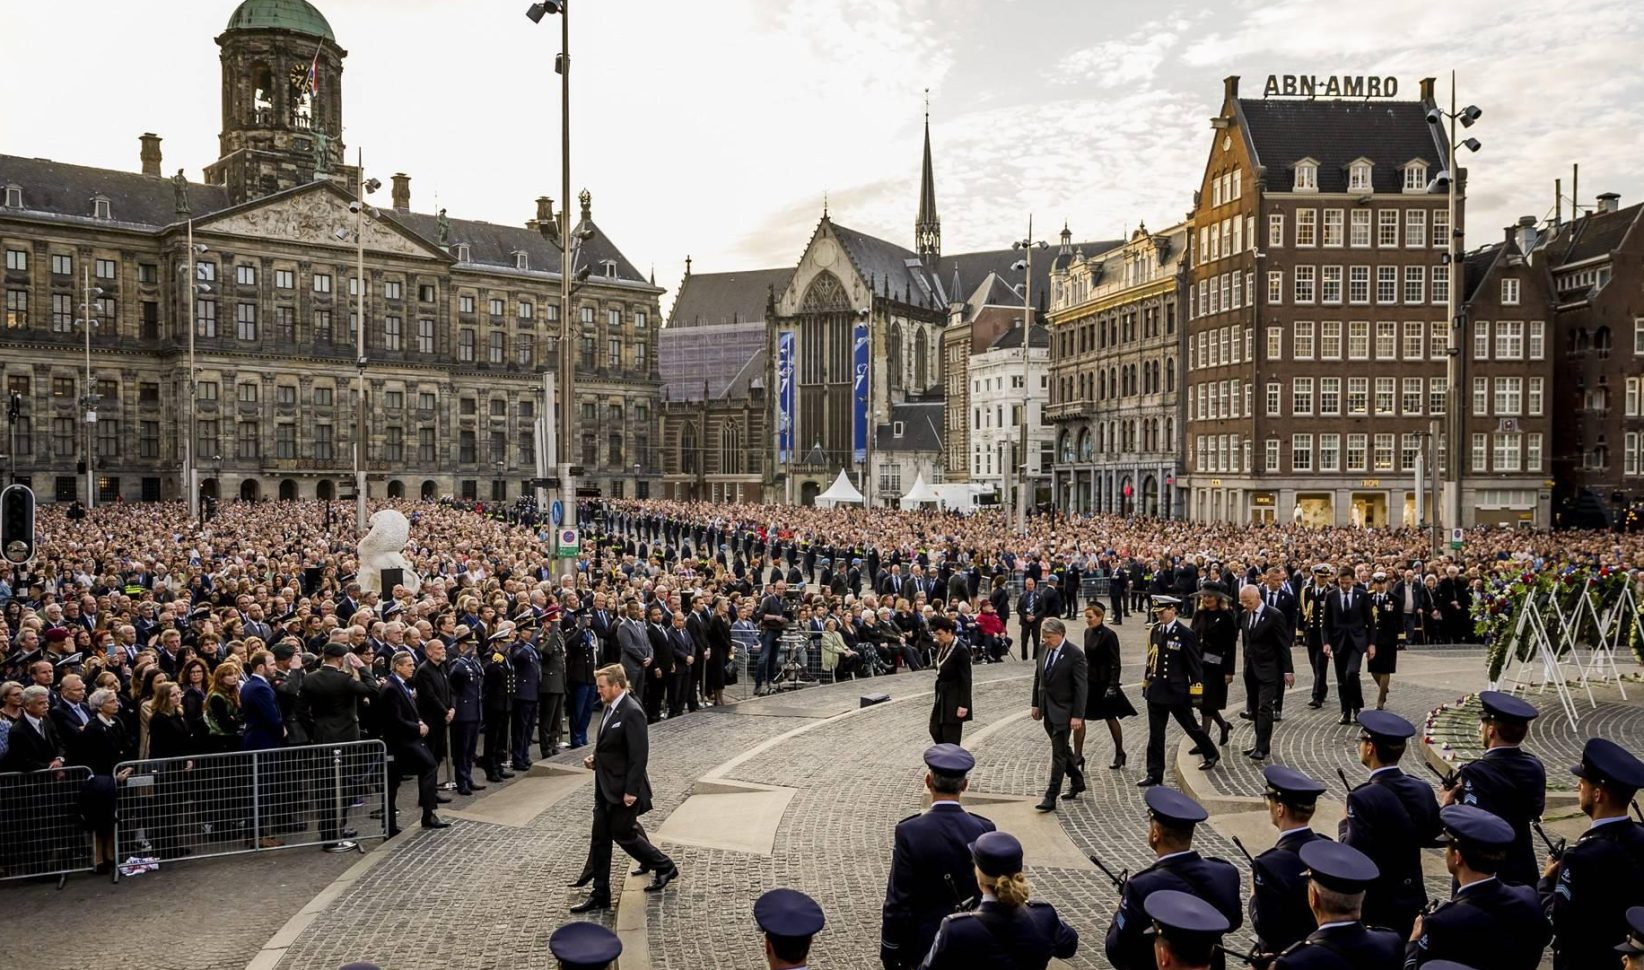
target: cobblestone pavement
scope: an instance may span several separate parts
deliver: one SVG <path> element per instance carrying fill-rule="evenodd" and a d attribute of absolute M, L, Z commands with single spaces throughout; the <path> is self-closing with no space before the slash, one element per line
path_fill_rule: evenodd
<path fill-rule="evenodd" d="M 894 822 L 923 807 L 919 753 L 928 742 L 930 674 L 900 675 L 806 690 L 700 712 L 653 727 L 651 769 L 656 809 L 644 821 L 655 832 L 705 774 L 794 790 L 769 855 L 664 843 L 684 874 L 667 892 L 644 899 L 643 921 L 652 966 L 674 970 L 762 965 L 750 905 L 759 892 L 776 884 L 802 888 L 822 901 L 829 926 L 816 942 L 816 965 L 861 970 L 876 968 L 879 918 Z M 582 895 L 566 888 L 586 856 L 590 793 L 585 784 L 520 827 L 458 819 L 448 831 L 423 832 L 413 827 L 360 876 L 340 890 L 286 948 L 281 970 L 327 970 L 353 959 L 370 959 L 391 970 L 487 970 L 494 967 L 548 968 L 546 937 Z M 90 912 L 122 941 L 136 965 L 167 970 L 242 968 L 274 930 L 359 857 L 306 852 L 185 864 L 112 886 L 102 879 L 78 878 L 61 894 L 45 884 L 0 885 L 0 901 L 11 915 L 39 926 L 82 926 Z M 1038 798 L 1049 768 L 1043 727 L 1026 717 L 1033 667 L 1013 661 L 975 668 L 977 718 L 964 732 L 979 757 L 972 790 L 983 795 Z M 1134 871 L 1149 864 L 1140 778 L 1146 730 L 1144 718 L 1123 721 L 1129 767 L 1109 771 L 1112 748 L 1105 726 L 1094 725 L 1087 744 L 1090 789 L 1082 799 L 1060 804 L 1056 819 L 1075 848 Z M 1351 728 L 1335 724 L 1336 709 L 1308 710 L 1306 672 L 1275 735 L 1275 760 L 1296 765 L 1339 788 L 1337 766 L 1356 780 Z M 1073 968 L 1105 968 L 1101 943 L 1114 905 L 1107 879 L 1090 866 L 1037 866 L 1028 859 L 1037 895 L 1053 901 L 1084 939 Z M 1483 685 L 1482 658 L 1463 651 L 1406 652 L 1388 706 L 1419 723 L 1430 708 Z M 1625 704 L 1611 697 L 1591 716 L 1582 696 L 1584 719 L 1574 732 L 1558 717 L 1539 723 L 1531 742 L 1556 766 L 1595 732 L 1644 748 L 1644 697 Z M 1249 723 L 1235 720 L 1243 692 L 1236 682 L 1228 708 L 1239 728 L 1228 746 L 1233 755 L 1206 779 L 1217 793 L 1252 796 L 1260 792 L 1259 774 L 1237 751 L 1248 744 Z M 176 920 L 178 900 L 247 899 L 261 900 L 259 921 Z M 87 965 L 73 934 L 46 934 L 28 964 L 50 970 Z M 1207 825 L 1196 840 L 1200 850 L 1244 866 L 1236 847 Z M 1133 622 L 1119 629 L 1125 657 L 1140 661 L 1141 628 Z M 1139 707 L 1139 661 L 1125 667 L 1127 691 Z M 883 691 L 894 701 L 857 711 L 858 695 Z M 613 884 L 619 886 L 630 861 L 617 852 Z M 566 752 L 554 761 L 579 764 L 582 752 Z M 640 912 L 623 911 L 623 924 L 638 924 Z M 1180 732 L 1172 725 L 1167 748 L 1174 752 Z"/>

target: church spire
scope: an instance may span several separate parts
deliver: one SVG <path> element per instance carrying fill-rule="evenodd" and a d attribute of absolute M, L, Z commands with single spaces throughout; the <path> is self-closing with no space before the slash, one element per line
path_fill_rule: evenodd
<path fill-rule="evenodd" d="M 924 129 L 923 159 L 919 203 L 915 226 L 915 250 L 926 266 L 933 266 L 940 255 L 940 224 L 936 209 L 929 121 L 929 96 L 926 88 L 926 105 Z"/>

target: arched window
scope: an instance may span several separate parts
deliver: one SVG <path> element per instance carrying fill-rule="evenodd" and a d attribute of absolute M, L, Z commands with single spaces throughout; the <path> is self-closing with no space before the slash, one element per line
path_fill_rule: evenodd
<path fill-rule="evenodd" d="M 890 389 L 900 389 L 903 385 L 903 332 L 899 323 L 892 322 L 887 335 L 887 365 L 889 385 Z"/>
<path fill-rule="evenodd" d="M 1164 381 L 1166 393 L 1172 392 L 1176 389 L 1175 372 L 1175 363 L 1173 357 L 1166 357 L 1164 364 L 1165 379 Z"/>
<path fill-rule="evenodd" d="M 1059 436 L 1057 451 L 1060 463 L 1071 463 L 1074 459 L 1073 438 L 1070 432 L 1064 429 Z"/>
<path fill-rule="evenodd" d="M 929 385 L 928 368 L 930 349 L 923 331 L 916 333 L 913 339 L 914 343 L 914 383 L 915 389 L 922 391 Z"/>
<path fill-rule="evenodd" d="M 252 123 L 259 125 L 271 124 L 273 118 L 275 91 L 272 71 L 266 63 L 259 61 L 251 66 Z"/>
<path fill-rule="evenodd" d="M 698 444 L 695 426 L 686 423 L 680 436 L 678 448 L 678 464 L 682 473 L 695 474 L 698 468 Z"/>
<path fill-rule="evenodd" d="M 1092 461 L 1094 454 L 1093 438 L 1089 428 L 1085 428 L 1080 430 L 1079 441 L 1079 457 L 1081 461 Z"/>
<path fill-rule="evenodd" d="M 734 422 L 727 422 L 720 428 L 719 445 L 719 465 L 721 474 L 742 474 L 744 454 L 741 445 L 738 425 Z"/>

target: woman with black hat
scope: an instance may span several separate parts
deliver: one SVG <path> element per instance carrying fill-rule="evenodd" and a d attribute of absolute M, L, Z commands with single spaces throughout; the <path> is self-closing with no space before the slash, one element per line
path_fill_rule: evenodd
<path fill-rule="evenodd" d="M 970 845 L 981 900 L 975 911 L 954 913 L 944 918 L 919 970 L 1011 967 L 1020 970 L 1044 970 L 1051 958 L 1070 959 L 1078 949 L 1078 934 L 1048 902 L 1030 901 L 1030 886 L 1023 872 L 1023 849 L 1019 840 L 1005 832 L 986 832 Z"/>
<path fill-rule="evenodd" d="M 1091 600 L 1084 610 L 1087 625 L 1084 635 L 1084 649 L 1087 660 L 1087 696 L 1084 723 L 1073 732 L 1074 749 L 1082 770 L 1085 764 L 1082 751 L 1087 724 L 1105 720 L 1114 744 L 1114 759 L 1109 768 L 1116 770 L 1122 769 L 1127 761 L 1120 719 L 1135 716 L 1137 712 L 1121 689 L 1121 653 L 1117 635 L 1104 623 L 1105 609 L 1099 601 Z"/>
<path fill-rule="evenodd" d="M 1201 707 L 1202 723 L 1207 736 L 1213 723 L 1220 726 L 1219 746 L 1226 746 L 1232 727 L 1221 713 L 1227 703 L 1227 689 L 1234 675 L 1239 627 L 1228 607 L 1228 590 L 1217 582 L 1204 584 L 1197 593 L 1201 603 L 1193 618 L 1192 627 L 1201 648 L 1204 690 Z M 1194 752 L 1213 758 L 1217 752 Z"/>

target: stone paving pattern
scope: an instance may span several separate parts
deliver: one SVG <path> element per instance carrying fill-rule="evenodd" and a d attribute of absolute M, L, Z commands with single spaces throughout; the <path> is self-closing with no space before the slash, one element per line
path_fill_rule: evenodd
<path fill-rule="evenodd" d="M 667 892 L 644 899 L 650 958 L 659 969 L 762 966 L 751 902 L 765 888 L 788 884 L 817 896 L 829 921 L 814 950 L 816 966 L 876 969 L 879 920 L 894 822 L 923 808 L 921 751 L 927 746 L 930 674 L 901 675 L 822 687 L 700 712 L 652 728 L 651 776 L 656 808 L 644 821 L 654 832 L 704 774 L 797 727 L 808 729 L 728 768 L 725 778 L 795 789 L 770 855 L 664 844 L 684 874 Z M 461 970 L 552 966 L 544 941 L 582 894 L 566 888 L 586 854 L 591 792 L 582 786 L 520 828 L 463 820 L 441 833 L 408 827 L 405 839 L 337 897 L 285 952 L 286 970 L 324 970 L 354 959 L 371 959 L 391 970 Z M 118 937 L 133 964 L 165 970 L 239 970 L 281 923 L 360 856 L 304 851 L 181 864 L 113 886 L 104 879 L 77 877 L 63 893 L 41 884 L 0 884 L 0 902 L 14 918 L 41 926 L 83 925 L 89 912 Z M 1032 667 L 1013 661 L 975 668 L 977 719 L 966 727 L 967 743 L 983 732 L 972 790 L 982 794 L 1038 799 L 1049 769 L 1043 726 L 1026 717 Z M 1105 725 L 1092 725 L 1087 746 L 1090 789 L 1078 802 L 1061 802 L 1057 820 L 1075 847 L 1133 871 L 1149 864 L 1140 779 L 1147 726 L 1140 716 L 1123 722 L 1130 763 L 1123 771 L 1107 770 L 1113 752 Z M 1338 765 L 1356 782 L 1353 727 L 1338 726 L 1333 703 L 1316 712 L 1305 707 L 1309 674 L 1304 669 L 1275 735 L 1275 759 L 1315 774 L 1339 797 Z M 1107 968 L 1100 946 L 1115 903 L 1108 880 L 1092 867 L 1036 866 L 1028 860 L 1036 895 L 1051 900 L 1082 935 L 1075 968 Z M 1482 656 L 1464 651 L 1408 651 L 1388 706 L 1419 724 L 1429 709 L 1482 686 Z M 1555 773 L 1589 735 L 1602 734 L 1639 746 L 1644 742 L 1644 703 L 1618 703 L 1612 686 L 1596 714 L 1581 697 L 1582 723 L 1572 731 L 1560 716 L 1540 721 L 1530 742 Z M 1226 750 L 1232 754 L 1205 779 L 1216 792 L 1251 797 L 1261 792 L 1258 768 L 1237 754 L 1250 741 L 1250 724 L 1230 718 L 1239 726 Z M 250 893 L 259 901 L 258 921 L 174 918 L 180 900 L 246 899 Z M 45 934 L 28 965 L 48 970 L 87 965 L 74 934 Z M 1246 868 L 1235 846 L 1205 825 L 1196 847 Z M 1133 623 L 1119 628 L 1125 656 L 1140 659 L 1141 628 Z M 888 691 L 896 702 L 853 712 L 859 694 Z M 1126 691 L 1140 708 L 1140 666 L 1125 666 Z M 630 860 L 617 851 L 612 884 L 619 889 Z M 1242 705 L 1242 681 L 1230 690 L 1230 716 Z M 579 765 L 582 752 L 566 752 L 552 760 Z M 1167 746 L 1173 757 L 1180 734 L 1172 725 Z M 1431 879 L 1430 892 L 1447 893 L 1447 882 Z"/>

